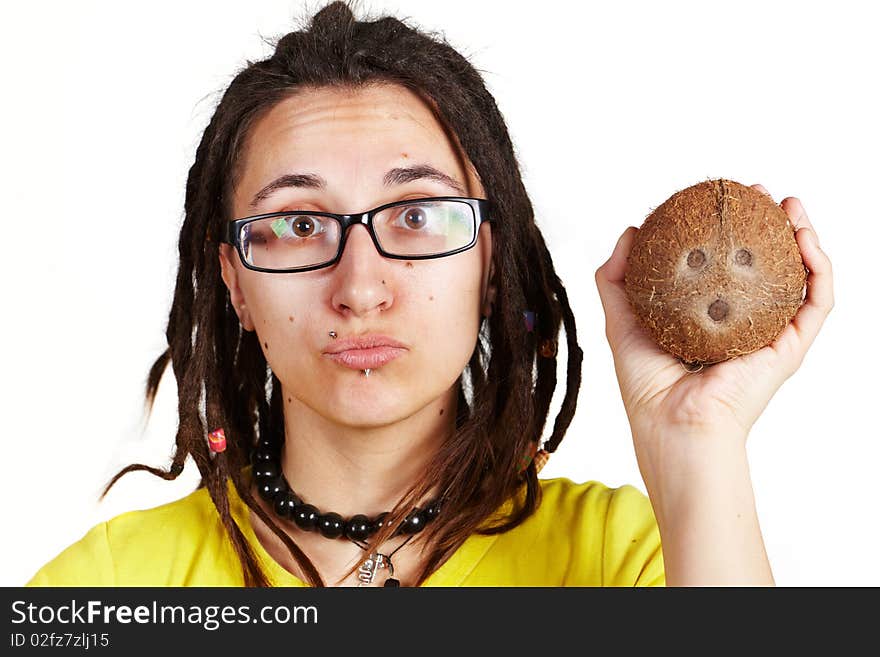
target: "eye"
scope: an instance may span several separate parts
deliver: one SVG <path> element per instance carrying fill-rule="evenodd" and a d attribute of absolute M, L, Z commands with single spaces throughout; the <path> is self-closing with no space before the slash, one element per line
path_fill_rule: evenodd
<path fill-rule="evenodd" d="M 752 262 L 752 256 L 751 252 L 746 249 L 739 249 L 735 255 L 735 261 L 738 265 L 747 266 L 751 266 Z"/>
<path fill-rule="evenodd" d="M 402 218 L 407 226 L 414 229 L 419 230 L 423 228 L 427 224 L 428 220 L 427 214 L 424 208 L 419 206 L 415 206 L 404 210 L 402 214 Z"/>
<path fill-rule="evenodd" d="M 308 237 L 314 234 L 318 229 L 318 222 L 312 217 L 294 217 L 292 221 L 291 228 L 292 233 L 299 237 Z"/>
<path fill-rule="evenodd" d="M 706 259 L 705 253 L 699 249 L 694 249 L 688 254 L 687 261 L 688 266 L 692 268 L 699 268 L 705 263 Z"/>
<path fill-rule="evenodd" d="M 279 239 L 283 239 L 290 240 L 296 238 L 300 238 L 304 239 L 316 236 L 326 231 L 323 221 L 318 217 L 301 215 L 294 215 L 292 216 L 278 217 L 270 222 L 270 227 L 275 236 Z"/>

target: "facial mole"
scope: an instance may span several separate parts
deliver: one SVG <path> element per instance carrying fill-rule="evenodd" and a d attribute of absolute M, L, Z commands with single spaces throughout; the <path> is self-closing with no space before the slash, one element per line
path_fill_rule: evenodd
<path fill-rule="evenodd" d="M 384 286 L 386 283 L 386 282 L 383 278 L 382 283 Z"/>
<path fill-rule="evenodd" d="M 294 320 L 294 318 L 291 314 L 288 318 L 290 322 L 293 322 Z"/>
<path fill-rule="evenodd" d="M 430 295 L 429 298 L 430 301 L 433 301 L 434 300 L 434 296 L 432 295 Z"/>
<path fill-rule="evenodd" d="M 444 409 L 440 409 L 439 415 L 443 415 L 444 411 Z"/>
<path fill-rule="evenodd" d="M 288 397 L 287 401 L 289 402 L 287 403 L 291 403 L 292 401 L 292 397 Z"/>
<path fill-rule="evenodd" d="M 736 252 L 735 256 L 735 260 L 737 264 L 745 266 L 751 266 L 752 262 L 752 254 L 746 249 L 741 249 Z"/>
<path fill-rule="evenodd" d="M 694 249 L 688 254 L 687 261 L 688 266 L 692 268 L 697 268 L 703 265 L 705 261 L 705 255 L 703 251 L 699 249 Z"/>
<path fill-rule="evenodd" d="M 269 347 L 268 346 L 268 342 L 264 342 L 264 346 L 267 351 Z"/>
<path fill-rule="evenodd" d="M 408 154 L 404 152 L 401 155 L 402 158 L 406 159 L 408 158 Z"/>
<path fill-rule="evenodd" d="M 413 263 L 411 261 L 407 261 L 406 263 L 406 267 L 408 268 L 412 268 L 413 267 Z"/>

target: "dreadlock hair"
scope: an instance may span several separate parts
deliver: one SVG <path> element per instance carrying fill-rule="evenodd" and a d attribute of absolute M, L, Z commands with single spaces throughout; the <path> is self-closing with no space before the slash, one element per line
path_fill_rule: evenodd
<path fill-rule="evenodd" d="M 312 586 L 325 585 L 312 562 L 251 495 L 246 469 L 259 439 L 284 430 L 281 384 L 268 366 L 255 332 L 243 331 L 220 275 L 217 237 L 223 224 L 232 218 L 232 193 L 241 169 L 242 152 L 250 127 L 274 105 L 299 90 L 319 87 L 356 88 L 373 84 L 400 85 L 424 97 L 443 126 L 453 134 L 479 177 L 494 210 L 493 251 L 497 296 L 490 317 L 483 320 L 472 356 L 458 380 L 456 430 L 441 444 L 422 477 L 395 506 L 368 546 L 371 551 L 388 539 L 410 510 L 435 486 L 444 493 L 441 514 L 416 537 L 432 547 L 415 581 L 419 585 L 472 534 L 502 533 L 516 527 L 537 509 L 541 495 L 534 460 L 523 470 L 524 455 L 533 453 L 540 443 L 557 380 L 556 339 L 563 324 L 567 341 L 567 372 L 565 393 L 551 435 L 542 448 L 551 454 L 559 444 L 573 417 L 581 378 L 582 354 L 569 301 L 535 220 L 504 119 L 476 69 L 441 36 L 422 32 L 393 17 L 357 22 L 348 4 L 337 0 L 320 9 L 303 28 L 277 39 L 272 56 L 240 69 L 226 89 L 202 137 L 186 182 L 185 215 L 179 238 L 179 268 L 166 333 L 169 346 L 150 369 L 145 393 L 149 410 L 169 360 L 178 385 L 178 429 L 172 462 L 167 470 L 137 463 L 124 467 L 108 483 L 101 497 L 126 473 L 142 469 L 167 480 L 176 479 L 191 456 L 240 561 L 244 586 L 272 586 L 230 511 L 227 482 L 230 478 L 240 499 L 281 539 Z M 228 445 L 222 453 L 211 453 L 205 435 L 215 427 L 224 427 Z M 536 313 L 535 331 L 528 331 L 522 315 L 528 309 Z M 494 514 L 507 500 L 515 500 L 508 514 Z"/>

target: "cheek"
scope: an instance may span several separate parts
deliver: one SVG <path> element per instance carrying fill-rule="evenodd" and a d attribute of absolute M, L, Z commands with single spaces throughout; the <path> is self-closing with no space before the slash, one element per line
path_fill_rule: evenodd
<path fill-rule="evenodd" d="M 466 364 L 475 345 L 480 323 L 481 306 L 479 276 L 477 272 L 466 275 L 449 274 L 448 269 L 443 276 L 437 275 L 422 286 L 418 300 L 413 299 L 412 311 L 417 323 L 414 335 L 428 353 L 433 355 L 432 360 L 452 359 L 457 364 L 463 360 Z"/>
<path fill-rule="evenodd" d="M 300 357 L 310 352 L 309 348 L 295 349 L 296 344 L 302 347 L 307 346 L 309 337 L 308 320 L 314 313 L 309 311 L 309 304 L 315 300 L 304 298 L 301 292 L 290 286 L 265 284 L 251 285 L 245 292 L 250 313 L 260 345 L 269 364 L 275 372 L 281 372 Z"/>

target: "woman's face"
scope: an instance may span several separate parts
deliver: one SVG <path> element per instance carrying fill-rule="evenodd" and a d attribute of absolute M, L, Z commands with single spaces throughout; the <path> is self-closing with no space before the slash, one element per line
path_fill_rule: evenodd
<path fill-rule="evenodd" d="M 393 260 L 379 255 L 364 225 L 352 225 L 342 257 L 333 267 L 298 273 L 265 273 L 245 269 L 231 245 L 221 245 L 221 270 L 243 328 L 256 331 L 269 366 L 282 383 L 286 402 L 297 401 L 328 420 L 348 426 L 372 427 L 389 424 L 409 417 L 432 404 L 442 406 L 474 350 L 482 313 L 486 311 L 492 248 L 490 226 L 483 223 L 474 249 L 432 260 Z M 382 84 L 353 91 L 324 88 L 302 91 L 276 105 L 251 128 L 245 148 L 241 178 L 234 191 L 234 218 L 295 209 L 355 214 L 393 201 L 438 196 L 485 196 L 471 169 L 423 100 L 403 87 Z M 404 345 L 396 358 L 372 370 L 369 377 L 326 353 L 346 338 L 382 334 Z M 261 190 L 284 175 L 292 184 L 263 195 Z"/>

